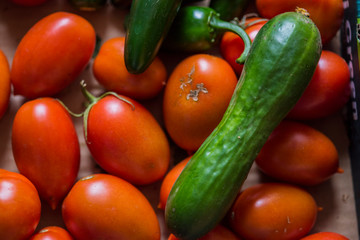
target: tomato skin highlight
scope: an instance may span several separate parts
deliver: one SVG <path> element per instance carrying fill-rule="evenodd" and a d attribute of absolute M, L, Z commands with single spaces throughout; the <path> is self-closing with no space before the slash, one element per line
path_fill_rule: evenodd
<path fill-rule="evenodd" d="M 11 90 L 10 75 L 10 67 L 7 58 L 3 52 L 4 51 L 0 50 L 0 120 L 4 115 L 8 107 L 10 99 Z"/>
<path fill-rule="evenodd" d="M 49 226 L 44 228 L 43 228 L 38 232 L 32 236 L 29 240 L 74 240 L 74 239 L 70 234 L 68 231 L 63 228 L 56 226 Z"/>
<path fill-rule="evenodd" d="M 50 205 L 54 210 L 66 195 L 74 183 L 78 173 L 80 162 L 80 150 L 78 138 L 73 122 L 69 114 L 61 104 L 56 100 L 52 98 L 40 98 L 26 102 L 20 107 L 15 116 L 12 128 L 12 145 L 13 155 L 19 172 L 28 178 L 33 182 L 42 198 Z"/>
<path fill-rule="evenodd" d="M 64 12 L 55 12 L 43 18 L 30 28 L 28 32 L 24 35 L 17 48 L 13 59 L 10 76 L 13 86 L 15 95 L 21 95 L 27 98 L 32 99 L 40 97 L 47 97 L 55 95 L 72 83 L 84 69 L 90 60 L 94 50 L 96 41 L 95 31 L 91 24 L 83 18 L 75 14 Z"/>

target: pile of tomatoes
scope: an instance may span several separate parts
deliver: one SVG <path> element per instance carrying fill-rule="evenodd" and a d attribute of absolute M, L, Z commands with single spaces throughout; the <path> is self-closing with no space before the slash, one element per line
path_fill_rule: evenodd
<path fill-rule="evenodd" d="M 174 182 L 193 154 L 220 121 L 228 105 L 243 67 L 235 62 L 244 49 L 241 37 L 229 32 L 223 34 L 214 53 L 181 54 L 161 52 L 144 73 L 134 75 L 127 71 L 124 62 L 124 36 L 116 36 L 99 42 L 93 25 L 78 10 L 73 13 L 60 11 L 49 14 L 34 24 L 22 38 L 10 58 L 0 48 L 0 117 L 5 119 L 11 99 L 16 96 L 24 99 L 12 120 L 10 145 L 17 171 L 0 170 L 0 239 L 50 239 L 140 239 L 175 239 L 162 223 L 167 197 Z M 310 234 L 316 222 L 320 206 L 305 188 L 320 185 L 341 171 L 337 147 L 330 138 L 310 124 L 312 120 L 319 121 L 342 111 L 350 96 L 350 74 L 347 64 L 340 55 L 324 48 L 313 78 L 300 100 L 271 135 L 256 159 L 254 166 L 265 180 L 243 189 L 222 222 L 202 239 L 294 239 L 313 240 L 328 239 L 341 240 L 348 239 L 340 233 L 326 232 Z M 290 11 L 301 3 L 308 11 L 321 32 L 324 46 L 334 39 L 343 18 L 342 0 L 326 0 L 320 7 L 313 1 L 276 1 L 258 0 L 253 2 L 258 14 L 246 16 L 239 21 L 253 41 L 261 27 L 271 18 L 282 11 Z M 57 211 L 63 224 L 40 227 L 44 204 Z M 80 113 L 74 113 L 70 101 L 62 102 L 61 98 L 69 93 L 69 88 L 80 82 L 75 100 L 85 99 Z M 89 152 L 91 162 L 97 166 L 92 174 L 80 177 L 79 172 L 84 165 L 82 153 Z M 47 1 L 14 0 L 9 6 L 21 5 L 35 9 Z M 156 198 L 152 199 L 142 190 L 149 186 Z M 78 79 L 85 70 L 96 83 L 88 79 Z M 176 60 L 175 66 L 169 66 L 165 60 L 169 57 Z M 87 82 L 96 87 L 96 95 L 89 88 Z M 322 7 L 326 8 L 326 17 L 322 15 Z"/>

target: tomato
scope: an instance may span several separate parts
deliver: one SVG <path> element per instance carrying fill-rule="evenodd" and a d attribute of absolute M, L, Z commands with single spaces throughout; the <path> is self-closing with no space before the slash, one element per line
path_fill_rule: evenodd
<path fill-rule="evenodd" d="M 14 90 L 14 95 L 21 95 L 27 98 L 35 98 L 55 95 L 65 88 L 78 77 L 90 60 L 94 50 L 96 41 L 95 31 L 91 24 L 83 18 L 75 14 L 64 12 L 55 12 L 45 17 L 39 21 L 24 35 L 17 48 L 14 56 L 10 75 Z"/>
<path fill-rule="evenodd" d="M 94 60 L 93 69 L 93 73 L 99 83 L 104 86 L 107 90 L 119 93 L 135 99 L 148 99 L 157 96 L 164 87 L 167 77 L 167 71 L 162 61 L 157 56 L 146 71 L 140 74 L 132 74 L 127 71 L 124 61 L 124 49 L 125 37 L 116 37 L 108 40 L 102 45 L 98 54 Z"/>
<path fill-rule="evenodd" d="M 190 152 L 197 149 L 219 123 L 229 103 L 237 82 L 237 77 L 229 64 L 222 58 L 205 54 L 197 54 L 186 58 L 177 65 L 169 77 L 168 82 L 165 88 L 163 102 L 163 109 L 164 123 L 167 131 L 174 142 L 180 147 Z"/>
<path fill-rule="evenodd" d="M 240 240 L 240 238 L 235 235 L 235 234 L 225 227 L 221 225 L 218 225 L 208 233 L 202 237 L 197 240 Z M 168 239 L 169 240 L 180 240 L 177 238 L 172 234 L 171 233 Z"/>
<path fill-rule="evenodd" d="M 113 175 L 105 174 L 95 174 L 83 178 L 78 181 L 71 190 L 63 202 L 62 215 L 66 226 L 70 233 L 78 240 L 106 239 L 149 240 L 160 240 L 160 226 L 156 215 L 153 208 L 143 194 L 135 187 L 126 181 Z"/>
<path fill-rule="evenodd" d="M 70 235 L 68 231 L 63 228 L 56 226 L 49 226 L 42 229 L 37 233 L 32 236 L 29 240 L 74 240 L 74 238 Z"/>
<path fill-rule="evenodd" d="M 342 57 L 335 53 L 327 50 L 323 50 L 315 72 L 310 83 L 301 97 L 294 107 L 288 115 L 288 118 L 304 120 L 320 118 L 329 116 L 339 111 L 348 102 L 350 95 L 350 72 L 347 63 Z"/>
<path fill-rule="evenodd" d="M 2 169 L 0 169 L 0 207 L 1 211 L 0 218 L 0 227 L 1 239 L 22 240 L 28 239 L 34 232 L 40 220 L 41 212 L 41 202 L 37 191 L 35 187 L 27 178 L 20 174 Z"/>
<path fill-rule="evenodd" d="M 87 128 L 83 131 L 87 133 L 86 142 L 89 149 L 96 162 L 106 171 L 124 179 L 134 184 L 141 185 L 152 183 L 162 178 L 166 173 L 169 166 L 170 158 L 170 147 L 166 136 L 163 130 L 155 118 L 146 108 L 136 101 L 121 95 L 123 100 L 112 95 L 108 95 L 100 99 L 91 107 L 87 121 Z"/>
<path fill-rule="evenodd" d="M 249 240 L 267 239 L 268 240 L 296 240 L 308 233 L 312 228 L 316 220 L 318 209 L 314 198 L 306 191 L 296 186 L 282 183 L 260 183 L 247 188 L 236 199 L 229 213 L 228 220 L 232 230 L 237 233 L 242 237 Z"/>
<path fill-rule="evenodd" d="M 14 3 L 21 6 L 25 6 L 28 7 L 33 6 L 37 6 L 42 4 L 48 1 L 46 0 L 10 0 Z"/>
<path fill-rule="evenodd" d="M 80 156 L 80 149 L 77 134 L 71 118 L 67 111 L 57 100 L 50 98 L 39 98 L 25 103 L 20 107 L 15 116 L 12 128 L 12 145 L 13 155 L 17 166 L 20 172 L 34 183 L 41 197 L 54 209 L 65 196 L 75 182 L 79 168 Z"/>
<path fill-rule="evenodd" d="M 332 232 L 319 232 L 307 236 L 303 238 L 300 239 L 303 240 L 348 240 L 350 239 L 338 233 Z"/>
<path fill-rule="evenodd" d="M 220 49 L 222 57 L 232 66 L 237 75 L 241 74 L 243 68 L 243 64 L 237 64 L 236 59 L 244 52 L 244 43 L 241 37 L 236 34 L 232 32 L 225 32 L 221 39 L 220 44 Z M 257 18 L 251 18 L 247 20 L 247 24 L 251 25 L 245 25 L 245 31 L 249 36 L 252 42 L 254 39 L 258 32 L 267 21 L 268 20 Z"/>
<path fill-rule="evenodd" d="M 177 164 L 167 173 L 162 182 L 160 189 L 160 200 L 158 206 L 159 209 L 165 210 L 166 202 L 172 187 L 185 166 L 188 162 L 190 160 L 191 156 L 189 156 Z"/>
<path fill-rule="evenodd" d="M 308 186 L 315 185 L 323 182 L 328 179 L 337 172 L 341 172 L 339 165 L 339 157 L 338 152 L 333 142 L 323 133 L 305 124 L 299 122 L 284 120 L 272 133 L 262 148 L 255 161 L 258 167 L 266 174 L 277 179 L 288 182 Z"/>
<path fill-rule="evenodd" d="M 8 107 L 9 103 L 11 90 L 10 77 L 10 69 L 9 64 L 6 57 L 4 53 L 0 49 L 0 119 L 2 118 L 6 111 Z"/>
<path fill-rule="evenodd" d="M 318 28 L 320 32 L 322 40 L 324 44 L 329 42 L 334 37 L 341 26 L 344 14 L 343 1 L 341 0 L 316 0 L 318 1 L 310 0 L 256 0 L 256 8 L 261 16 L 269 19 L 281 13 L 289 11 L 294 11 L 296 7 L 300 7 L 306 9 L 309 13 L 311 18 Z"/>

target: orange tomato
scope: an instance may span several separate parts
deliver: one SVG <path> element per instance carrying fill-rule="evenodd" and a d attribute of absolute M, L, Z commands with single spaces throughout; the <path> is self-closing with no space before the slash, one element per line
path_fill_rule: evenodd
<path fill-rule="evenodd" d="M 338 233 L 332 232 L 320 232 L 312 234 L 300 239 L 301 240 L 348 240 L 350 239 Z"/>
<path fill-rule="evenodd" d="M 0 49 L 0 119 L 2 118 L 6 111 L 8 107 L 9 103 L 11 90 L 10 77 L 10 69 L 9 64 L 6 57 L 4 53 Z"/>
<path fill-rule="evenodd" d="M 66 227 L 75 239 L 80 240 L 116 239 L 139 240 L 160 240 L 160 226 L 156 215 L 153 208 L 145 197 L 139 190 L 129 183 L 117 177 L 106 174 L 94 174 L 81 179 L 75 184 L 63 203 L 62 214 Z"/>
<path fill-rule="evenodd" d="M 241 239 L 237 236 L 231 231 L 225 227 L 221 225 L 218 225 L 208 233 L 202 237 L 197 240 L 239 240 Z M 169 240 L 180 240 L 177 238 L 172 234 L 171 233 L 168 239 Z"/>
<path fill-rule="evenodd" d="M 237 82 L 237 78 L 235 73 L 229 64 L 222 58 L 205 54 L 196 54 L 185 59 L 178 64 L 170 75 L 164 92 L 163 107 L 163 113 L 165 126 L 167 131 L 174 142 L 180 147 L 190 152 L 196 150 L 203 142 L 219 123 L 229 103 Z"/>
<path fill-rule="evenodd" d="M 70 235 L 68 231 L 63 228 L 56 226 L 49 226 L 42 229 L 31 237 L 29 240 L 74 240 L 74 238 Z"/>
<path fill-rule="evenodd" d="M 144 72 L 140 74 L 132 74 L 127 71 L 124 60 L 124 51 L 125 37 L 116 37 L 108 40 L 102 45 L 98 54 L 94 60 L 93 69 L 94 76 L 100 84 L 104 86 L 107 90 L 116 92 L 123 95 L 136 99 L 147 99 L 152 98 L 159 94 L 165 84 L 167 77 L 167 71 L 162 61 L 157 56 L 154 60 Z"/>

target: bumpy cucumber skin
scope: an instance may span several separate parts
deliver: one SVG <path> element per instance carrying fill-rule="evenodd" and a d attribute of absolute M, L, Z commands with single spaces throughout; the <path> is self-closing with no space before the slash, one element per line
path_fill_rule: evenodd
<path fill-rule="evenodd" d="M 174 235 L 184 240 L 197 239 L 205 234 L 218 224 L 231 206 L 248 174 L 256 156 L 272 131 L 276 127 L 298 100 L 310 81 L 314 72 L 322 50 L 320 33 L 311 20 L 300 13 L 290 12 L 278 15 L 271 20 L 261 29 L 253 43 L 242 73 L 228 108 L 221 122 L 194 155 L 178 178 L 171 191 L 166 205 L 165 218 L 167 226 Z"/>

